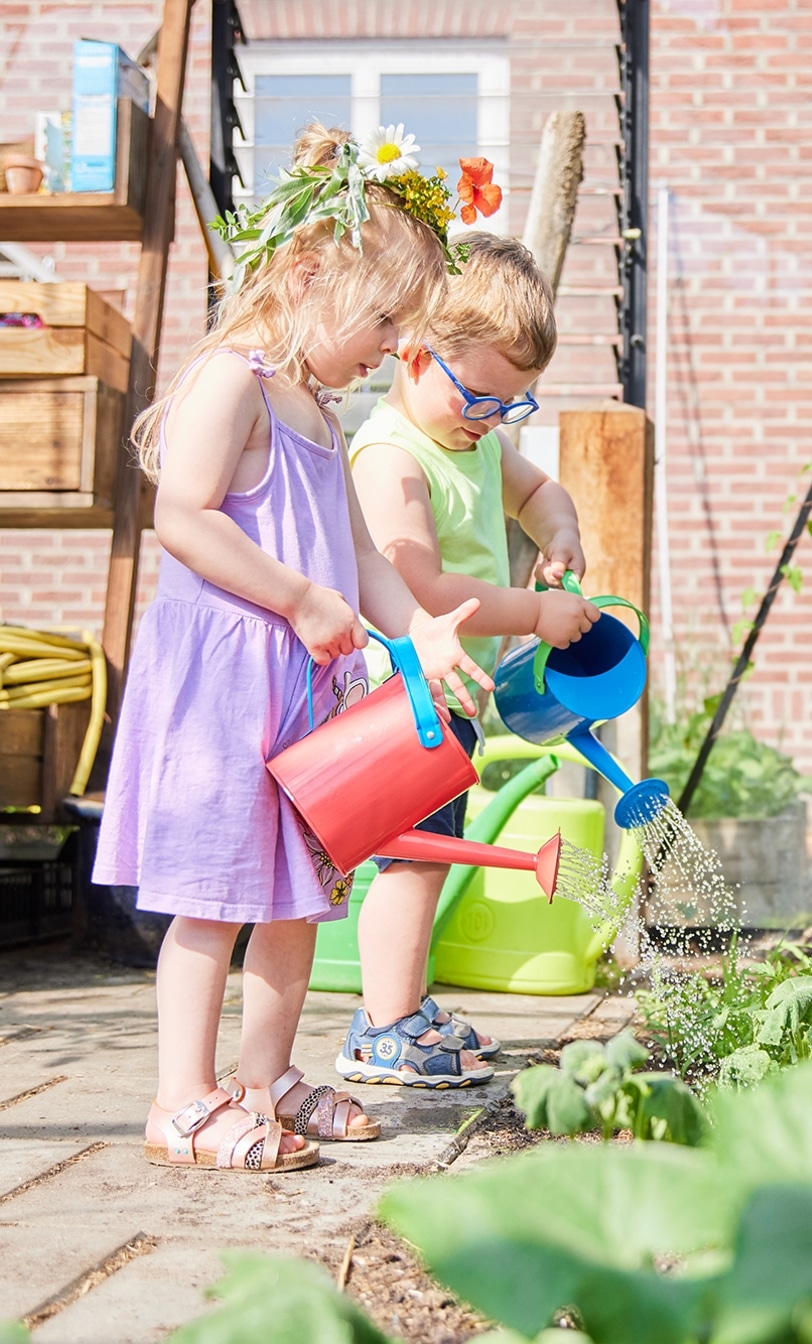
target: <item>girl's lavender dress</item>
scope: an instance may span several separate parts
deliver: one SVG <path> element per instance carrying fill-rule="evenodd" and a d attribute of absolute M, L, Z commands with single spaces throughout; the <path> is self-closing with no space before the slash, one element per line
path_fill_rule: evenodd
<path fill-rule="evenodd" d="M 308 731 L 305 648 L 282 617 L 214 586 L 163 552 L 157 596 L 143 616 L 131 664 L 111 764 L 93 880 L 100 884 L 138 886 L 140 909 L 241 923 L 298 918 L 316 921 L 345 916 L 350 885 L 331 866 L 265 768 L 265 762 Z M 262 482 L 249 492 L 228 494 L 220 507 L 265 551 L 318 583 L 337 590 L 358 611 L 358 582 L 341 455 L 334 431 L 330 450 L 303 438 L 276 418 L 261 384 L 271 423 L 269 462 Z M 355 654 L 314 670 L 315 721 L 319 723 L 366 693 L 364 657 Z M 260 378 L 269 376 L 256 352 L 248 360 Z"/>

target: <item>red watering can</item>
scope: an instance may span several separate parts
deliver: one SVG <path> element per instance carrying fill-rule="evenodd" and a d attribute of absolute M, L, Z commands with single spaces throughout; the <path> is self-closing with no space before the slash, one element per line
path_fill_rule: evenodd
<path fill-rule="evenodd" d="M 266 767 L 304 819 L 337 870 L 345 876 L 374 854 L 399 859 L 533 870 L 543 891 L 552 900 L 558 873 L 560 834 L 553 836 L 536 855 L 411 829 L 419 822 L 475 784 L 479 778 L 466 753 L 438 715 L 412 641 L 406 636 L 391 641 L 370 631 L 388 649 L 395 673 L 382 686 L 314 730 L 312 699 L 312 659 L 309 664 L 307 691 L 311 732 L 268 762 Z"/>

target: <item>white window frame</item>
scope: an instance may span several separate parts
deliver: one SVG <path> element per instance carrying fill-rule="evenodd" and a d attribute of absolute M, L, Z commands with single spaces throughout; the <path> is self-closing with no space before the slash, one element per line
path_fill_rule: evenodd
<path fill-rule="evenodd" d="M 380 79 L 383 74 L 433 73 L 444 74 L 473 73 L 477 75 L 477 150 L 494 164 L 494 178 L 503 187 L 504 203 L 487 226 L 497 233 L 509 233 L 510 61 L 507 51 L 494 50 L 494 41 L 446 44 L 433 41 L 430 47 L 418 41 L 355 43 L 337 40 L 278 44 L 274 42 L 253 42 L 239 50 L 239 62 L 246 88 L 235 85 L 234 98 L 244 132 L 244 139 L 235 130 L 234 149 L 245 182 L 253 186 L 254 128 L 254 100 L 257 75 L 342 74 L 351 76 L 351 114 L 353 131 L 361 140 L 375 131 L 379 124 Z M 234 200 L 253 199 L 252 189 L 242 190 L 235 179 Z"/>

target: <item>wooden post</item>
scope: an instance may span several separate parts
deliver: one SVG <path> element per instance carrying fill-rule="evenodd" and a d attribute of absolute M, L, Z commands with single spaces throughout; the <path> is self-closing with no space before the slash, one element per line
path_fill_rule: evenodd
<path fill-rule="evenodd" d="M 125 424 L 128 428 L 152 398 L 158 357 L 169 246 L 173 236 L 178 134 L 180 120 L 192 0 L 166 0 L 158 43 L 158 71 L 155 115 L 152 123 L 147 178 L 144 223 L 133 328 L 131 367 Z M 143 513 L 142 502 L 143 480 L 126 447 L 121 447 L 114 504 L 113 532 L 102 642 L 108 659 L 108 710 L 111 726 L 115 725 L 121 701 L 131 639 Z"/>
<path fill-rule="evenodd" d="M 611 594 L 625 598 L 649 614 L 654 466 L 654 430 L 643 409 L 606 400 L 577 411 L 560 413 L 560 482 L 570 493 L 576 503 L 587 564 L 584 588 L 585 595 Z M 617 757 L 625 772 L 636 782 L 647 774 L 648 736 L 648 696 L 646 690 L 636 706 L 601 730 L 604 743 Z M 618 841 L 617 828 L 610 822 L 618 794 L 602 780 L 598 792 L 607 812 L 607 848 L 613 861 Z M 620 960 L 636 961 L 636 948 L 628 938 L 615 948 Z M 621 607 L 606 609 L 638 632 L 635 615 Z"/>
<path fill-rule="evenodd" d="M 536 172 L 522 242 L 533 254 L 538 265 L 549 281 L 554 295 L 556 294 L 569 242 L 577 204 L 578 188 L 583 176 L 583 150 L 586 134 L 585 116 L 581 111 L 555 111 L 548 118 L 543 129 Z M 525 587 L 529 583 L 538 558 L 538 549 L 513 518 L 507 521 L 511 582 L 513 586 Z M 510 641 L 504 641 L 502 651 L 506 651 Z"/>

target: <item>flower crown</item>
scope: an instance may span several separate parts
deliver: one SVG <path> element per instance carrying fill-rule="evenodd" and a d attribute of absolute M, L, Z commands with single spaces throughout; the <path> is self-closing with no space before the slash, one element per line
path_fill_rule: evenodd
<path fill-rule="evenodd" d="M 465 242 L 448 245 L 448 226 L 456 216 L 456 206 L 462 202 L 461 217 L 464 223 L 473 223 L 478 213 L 490 217 L 502 201 L 502 189 L 492 182 L 493 165 L 484 158 L 459 159 L 462 175 L 457 186 L 458 200 L 450 207 L 451 193 L 446 184 L 447 174 L 439 167 L 431 177 L 420 175 L 415 154 L 420 148 L 413 135 L 404 135 L 404 124 L 381 128 L 363 144 L 350 140 L 342 145 L 333 165 L 296 166 L 281 173 L 272 192 L 260 206 L 253 209 L 243 204 L 212 221 L 211 227 L 240 252 L 232 283 L 238 289 L 243 276 L 291 240 L 298 228 L 322 220 L 333 220 L 336 244 L 346 233 L 359 252 L 362 247 L 361 225 L 370 218 L 365 194 L 367 182 L 382 183 L 399 198 L 400 208 L 429 226 L 440 241 L 450 273 L 460 274 L 460 263 L 468 259 Z"/>

